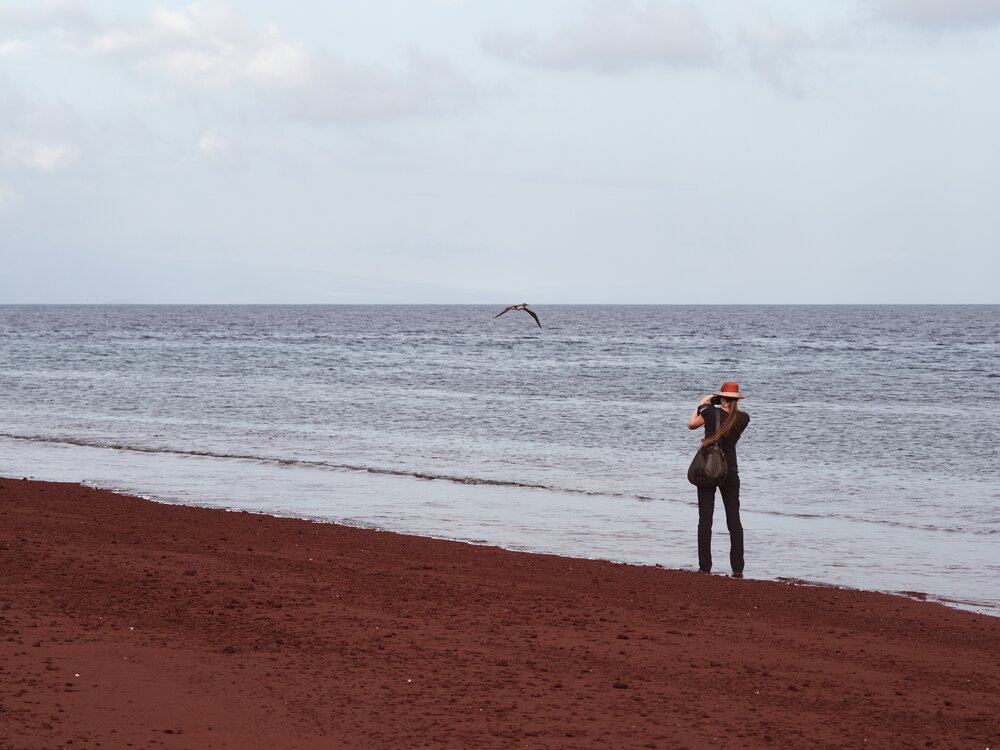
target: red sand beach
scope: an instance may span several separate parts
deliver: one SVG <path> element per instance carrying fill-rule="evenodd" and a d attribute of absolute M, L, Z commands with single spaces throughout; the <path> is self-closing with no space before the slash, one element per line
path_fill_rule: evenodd
<path fill-rule="evenodd" d="M 1000 619 L 892 596 L 530 554 L 268 516 L 160 504 L 73 485 L 6 479 L 0 481 L 0 748 L 22 750 L 66 748 L 752 748 L 1000 748 Z"/>

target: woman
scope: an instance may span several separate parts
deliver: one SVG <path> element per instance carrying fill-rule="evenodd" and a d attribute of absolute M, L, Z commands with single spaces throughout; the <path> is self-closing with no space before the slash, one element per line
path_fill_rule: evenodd
<path fill-rule="evenodd" d="M 727 460 L 728 470 L 725 478 L 719 486 L 725 510 L 730 539 L 730 559 L 733 577 L 743 578 L 744 564 L 743 530 L 739 516 L 740 498 L 740 484 L 737 461 L 736 444 L 751 420 L 749 414 L 739 410 L 739 400 L 743 399 L 737 383 L 729 381 L 723 383 L 718 393 L 707 395 L 698 404 L 689 419 L 688 427 L 692 430 L 705 426 L 704 446 L 719 441 Z M 710 573 L 712 567 L 711 544 L 712 527 L 715 504 L 715 487 L 698 487 L 699 522 L 698 527 L 698 544 L 699 572 Z"/>

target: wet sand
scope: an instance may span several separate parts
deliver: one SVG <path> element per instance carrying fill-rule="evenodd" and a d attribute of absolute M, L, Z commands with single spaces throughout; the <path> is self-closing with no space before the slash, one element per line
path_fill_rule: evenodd
<path fill-rule="evenodd" d="M 73 485 L 2 479 L 0 483 L 0 748 L 22 750 L 65 748 L 760 748 L 1000 748 L 1000 619 L 901 597 L 530 554 L 291 519 L 161 504 Z"/>

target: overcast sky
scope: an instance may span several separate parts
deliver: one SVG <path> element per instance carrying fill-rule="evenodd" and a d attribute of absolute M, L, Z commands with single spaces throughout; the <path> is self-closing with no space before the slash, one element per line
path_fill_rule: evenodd
<path fill-rule="evenodd" d="M 708 0 L 699 3 L 668 0 L 432 0 L 161 2 L 115 0 L 0 2 L 0 302 L 90 302 L 969 303 L 1000 303 L 1000 0 Z"/>

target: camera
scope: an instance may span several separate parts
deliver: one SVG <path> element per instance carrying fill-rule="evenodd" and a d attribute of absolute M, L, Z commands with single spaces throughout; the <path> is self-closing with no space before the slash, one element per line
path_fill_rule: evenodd
<path fill-rule="evenodd" d="M 716 395 L 713 395 L 710 402 L 713 405 L 720 405 L 722 400 L 720 396 Z"/>

